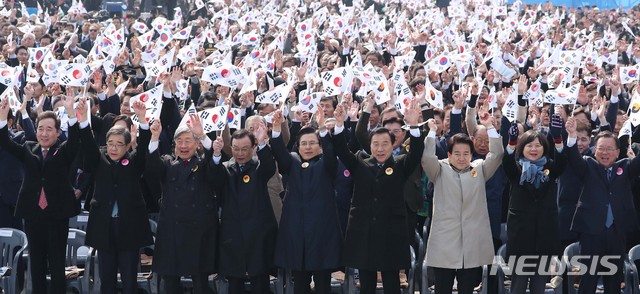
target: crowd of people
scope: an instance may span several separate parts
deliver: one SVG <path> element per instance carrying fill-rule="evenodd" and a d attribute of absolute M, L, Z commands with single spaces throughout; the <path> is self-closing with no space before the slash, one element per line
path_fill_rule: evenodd
<path fill-rule="evenodd" d="M 99 252 L 100 293 L 116 293 L 120 274 L 123 293 L 136 293 L 140 248 L 154 244 L 153 269 L 162 279 L 162 293 L 182 293 L 181 277 L 191 277 L 194 293 L 211 293 L 208 277 L 215 272 L 229 281 L 229 293 L 242 293 L 248 280 L 253 293 L 269 293 L 269 277 L 277 267 L 292 272 L 295 293 L 314 293 L 330 293 L 332 273 L 345 267 L 358 269 L 360 293 L 375 293 L 379 278 L 386 293 L 400 293 L 400 272 L 410 268 L 411 250 L 419 252 L 416 232 L 428 227 L 425 262 L 433 271 L 435 293 L 451 293 L 456 279 L 458 293 L 472 293 L 480 283 L 483 265 L 494 265 L 494 257 L 503 243 L 501 226 L 506 223 L 506 256 L 536 256 L 535 267 L 551 273 L 511 274 L 511 293 L 543 293 L 552 278 L 562 275 L 546 256 L 562 256 L 565 247 L 579 241 L 582 254 L 594 259 L 609 254 L 618 270 L 603 279 L 605 293 L 620 293 L 624 255 L 640 242 L 639 199 L 640 82 L 640 8 L 601 10 L 596 7 L 564 7 L 473 0 L 432 1 L 267 1 L 178 1 L 167 7 L 132 0 L 128 9 L 117 12 L 101 11 L 97 2 L 61 1 L 6 1 L 0 12 L 0 225 L 25 231 L 29 242 L 29 264 L 34 293 L 65 293 L 65 252 L 70 218 L 89 210 L 86 244 Z M 598 281 L 596 271 L 588 271 L 580 277 L 579 293 L 595 293 Z M 156 233 L 149 228 L 149 214 L 159 214 Z M 488 293 L 498 293 L 496 280 L 489 276 Z M 574 287 L 565 274 L 561 288 Z"/>

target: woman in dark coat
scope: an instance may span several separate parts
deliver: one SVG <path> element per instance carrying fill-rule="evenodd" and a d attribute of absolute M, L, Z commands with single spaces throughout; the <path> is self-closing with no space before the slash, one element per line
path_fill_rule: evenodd
<path fill-rule="evenodd" d="M 178 127 L 174 135 L 174 156 L 165 155 L 161 157 L 159 153 L 158 142 L 162 129 L 160 122 L 156 120 L 151 127 L 152 134 L 145 177 L 153 182 L 158 180 L 162 182 L 162 194 L 153 265 L 154 271 L 162 275 L 164 282 L 164 293 L 183 293 L 180 280 L 180 276 L 191 276 L 194 284 L 194 293 L 211 293 L 208 283 L 208 275 L 215 273 L 218 221 L 217 204 L 212 183 L 211 164 L 212 160 L 212 141 L 204 134 L 199 116 L 192 114 L 190 118 L 191 125 Z M 200 141 L 205 150 L 203 159 L 197 153 Z"/>
<path fill-rule="evenodd" d="M 276 166 L 269 147 L 266 126 L 262 124 L 253 131 L 258 135 L 251 134 L 245 129 L 234 131 L 231 140 L 233 158 L 223 164 L 221 160 L 221 149 L 218 145 L 223 143 L 220 136 L 213 145 L 214 152 L 213 157 L 214 163 L 212 180 L 222 208 L 219 243 L 219 267 L 218 272 L 229 280 L 229 293 L 244 293 L 244 277 L 248 275 L 251 281 L 252 293 L 269 293 L 269 272 L 272 268 L 276 237 L 278 227 L 269 196 L 266 182 L 275 174 Z M 257 152 L 258 162 L 252 158 Z"/>
<path fill-rule="evenodd" d="M 87 227 L 86 244 L 98 250 L 101 285 L 100 293 L 116 293 L 118 268 L 123 282 L 123 293 L 137 293 L 137 272 L 140 258 L 139 251 L 141 247 L 153 244 L 153 239 L 150 227 L 145 203 L 142 193 L 139 179 L 145 168 L 145 151 L 148 147 L 150 136 L 148 124 L 141 124 L 137 149 L 130 152 L 131 134 L 124 128 L 114 127 L 107 132 L 107 149 L 99 149 L 93 136 L 82 136 L 82 142 L 85 159 L 85 169 L 90 173 L 94 174 L 94 194 L 92 199 L 89 219 Z M 141 121 L 145 121 L 146 106 L 142 103 L 138 102 L 133 105 L 136 114 Z M 85 107 L 77 110 L 81 117 L 86 114 L 86 104 L 78 107 Z"/>
<path fill-rule="evenodd" d="M 555 144 L 553 159 L 547 157 L 548 143 L 545 135 L 537 130 L 530 130 L 526 132 L 518 139 L 518 126 L 514 122 L 509 130 L 509 141 L 503 161 L 503 166 L 511 185 L 510 193 L 509 212 L 507 220 L 507 256 L 519 257 L 524 255 L 545 256 L 546 260 L 542 258 L 536 262 L 536 267 L 531 266 L 525 269 L 537 273 L 530 275 L 517 275 L 515 270 L 512 275 L 511 293 L 525 293 L 529 283 L 530 293 L 544 293 L 546 283 L 549 279 L 550 275 L 542 275 L 538 272 L 540 267 L 548 272 L 550 268 L 549 264 L 551 257 L 557 255 L 560 245 L 558 229 L 557 189 L 556 180 L 563 172 L 567 161 L 566 156 L 562 153 L 563 147 L 562 131 L 563 127 L 562 119 L 554 114 L 549 131 Z"/>
<path fill-rule="evenodd" d="M 277 109 L 273 116 L 273 124 L 271 146 L 281 174 L 289 176 L 287 190 L 284 198 L 283 211 L 279 227 L 275 259 L 275 264 L 280 267 L 292 270 L 294 281 L 294 293 L 311 293 L 310 284 L 312 275 L 315 286 L 315 293 L 331 293 L 331 271 L 339 266 L 342 237 L 336 205 L 334 182 L 338 162 L 324 124 L 323 111 L 318 111 L 315 115 L 319 125 L 321 126 L 319 135 L 314 128 L 302 128 L 298 134 L 298 153 L 289 153 L 280 134 L 280 124 L 283 120 L 282 112 Z"/>

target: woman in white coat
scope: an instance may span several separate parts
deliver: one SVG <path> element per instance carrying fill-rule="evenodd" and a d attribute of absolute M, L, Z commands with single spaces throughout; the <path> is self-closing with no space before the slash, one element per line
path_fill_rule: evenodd
<path fill-rule="evenodd" d="M 471 161 L 473 152 L 473 143 L 467 134 L 459 133 L 449 139 L 447 159 L 438 160 L 436 156 L 436 148 L 435 135 L 438 128 L 432 119 L 428 120 L 429 133 L 425 140 L 425 148 L 422 158 L 422 167 L 429 179 L 434 185 L 433 213 L 426 254 L 427 264 L 434 268 L 435 284 L 435 294 L 452 293 L 454 278 L 458 280 L 458 294 L 472 293 L 481 275 L 482 266 L 493 263 L 494 252 L 485 192 L 485 182 L 490 179 L 501 164 L 504 151 L 500 137 L 493 124 L 494 119 L 485 112 L 479 120 L 486 127 L 490 139 L 489 152 L 484 160 Z"/>

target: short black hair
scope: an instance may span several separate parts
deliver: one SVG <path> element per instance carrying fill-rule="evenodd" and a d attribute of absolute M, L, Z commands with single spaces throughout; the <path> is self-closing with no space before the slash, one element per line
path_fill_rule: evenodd
<path fill-rule="evenodd" d="M 241 130 L 237 130 L 232 134 L 231 139 L 231 143 L 232 143 L 234 139 L 241 139 L 247 137 L 249 137 L 252 146 L 256 146 L 257 145 L 257 141 L 253 133 L 252 133 L 245 129 L 239 129 Z"/>
<path fill-rule="evenodd" d="M 457 133 L 449 138 L 448 142 L 447 151 L 450 155 L 452 152 L 455 144 L 467 144 L 470 148 L 471 153 L 474 153 L 473 141 L 471 139 L 467 134 L 463 133 Z"/>
<path fill-rule="evenodd" d="M 388 129 L 384 127 L 379 127 L 377 128 L 376 128 L 372 131 L 371 132 L 369 136 L 369 142 L 371 142 L 374 135 L 386 134 L 390 136 L 391 142 L 393 144 L 394 144 L 396 139 L 394 134 Z"/>
<path fill-rule="evenodd" d="M 297 137 L 297 141 L 296 141 L 299 147 L 299 144 L 300 140 L 303 135 L 314 134 L 319 138 L 319 136 L 316 130 L 317 129 L 315 129 L 311 127 L 303 127 L 298 133 Z"/>

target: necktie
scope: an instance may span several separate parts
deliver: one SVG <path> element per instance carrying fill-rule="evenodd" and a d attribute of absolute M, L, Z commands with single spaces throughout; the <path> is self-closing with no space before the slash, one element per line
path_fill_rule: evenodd
<path fill-rule="evenodd" d="M 379 163 L 377 164 L 378 168 L 381 168 L 385 165 L 383 164 Z"/>
<path fill-rule="evenodd" d="M 48 204 L 45 193 L 44 188 L 45 187 L 42 187 L 40 197 L 38 202 L 38 206 L 43 210 L 48 206 Z M 43 160 L 46 159 L 48 150 L 42 148 Z"/>
<path fill-rule="evenodd" d="M 608 206 L 608 207 L 606 220 L 605 225 L 608 229 L 609 228 L 612 226 L 614 220 L 612 211 L 610 202 Z M 607 168 L 607 177 L 609 182 L 611 182 L 612 176 L 612 172 L 610 167 L 608 170 Z"/>
<path fill-rule="evenodd" d="M 241 174 L 243 172 L 244 164 L 239 164 L 239 170 Z"/>
<path fill-rule="evenodd" d="M 189 161 L 187 160 L 183 160 L 183 163 L 185 167 L 188 165 Z"/>

